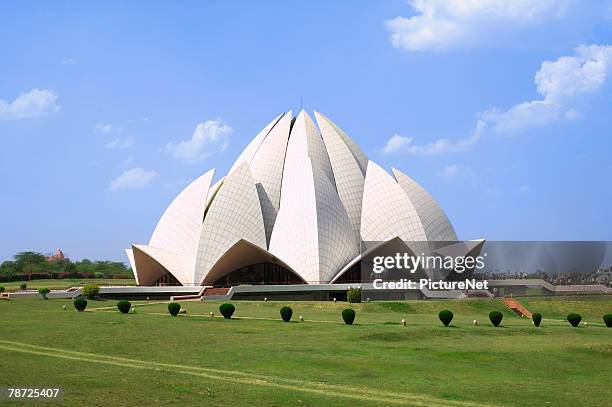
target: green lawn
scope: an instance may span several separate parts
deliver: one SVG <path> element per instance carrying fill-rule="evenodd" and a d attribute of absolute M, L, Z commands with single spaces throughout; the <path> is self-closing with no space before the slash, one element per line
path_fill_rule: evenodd
<path fill-rule="evenodd" d="M 38 280 L 4 282 L 0 282 L 0 286 L 4 286 L 7 291 L 15 291 L 19 290 L 20 285 L 24 283 L 27 285 L 27 289 L 37 289 L 42 287 L 46 287 L 52 289 L 57 289 L 68 288 L 74 286 L 82 286 L 87 284 L 106 285 L 136 285 L 135 279 L 40 279 Z"/>
<path fill-rule="evenodd" d="M 237 308 L 233 320 L 220 319 L 217 302 L 184 302 L 187 314 L 174 318 L 167 315 L 167 303 L 137 303 L 136 314 L 119 314 L 113 301 L 89 301 L 88 312 L 75 313 L 69 300 L 18 299 L 0 302 L 0 372 L 0 386 L 60 386 L 65 390 L 62 405 L 177 405 L 246 406 L 386 406 L 395 404 L 429 406 L 474 406 L 489 405 L 512 406 L 610 406 L 609 386 L 612 375 L 612 329 L 604 327 L 599 313 L 612 312 L 612 299 L 597 297 L 567 302 L 555 300 L 538 309 L 545 319 L 540 329 L 506 311 L 501 303 L 491 300 L 380 302 L 352 305 L 357 312 L 356 325 L 346 326 L 339 315 L 347 303 L 315 302 L 259 302 L 233 301 Z M 573 328 L 560 317 L 576 309 L 591 326 Z M 439 310 L 447 308 L 455 312 L 454 327 L 444 328 L 436 317 Z M 493 328 L 488 322 L 488 311 L 495 309 L 504 312 L 503 327 Z M 283 304 L 294 307 L 293 323 L 281 322 L 278 311 Z M 401 318 L 407 321 L 406 327 L 400 325 Z M 301 314 L 306 321 L 297 322 Z"/>

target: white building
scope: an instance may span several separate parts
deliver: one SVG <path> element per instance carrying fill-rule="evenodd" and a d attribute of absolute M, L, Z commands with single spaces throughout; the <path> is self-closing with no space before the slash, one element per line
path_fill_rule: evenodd
<path fill-rule="evenodd" d="M 296 283 L 323 284 L 339 281 L 344 273 L 359 262 L 363 242 L 383 242 L 400 239 L 407 242 L 456 241 L 457 237 L 447 217 L 431 196 L 418 183 L 396 169 L 392 169 L 392 175 L 367 158 L 361 149 L 336 125 L 320 113 L 314 112 L 318 127 L 304 110 L 295 118 L 290 111 L 274 119 L 256 136 L 241 154 L 226 176 L 212 185 L 214 170 L 205 173 L 184 189 L 164 212 L 147 245 L 135 244 L 126 251 L 139 285 L 175 284 L 188 285 L 206 285 L 240 283 Z"/>

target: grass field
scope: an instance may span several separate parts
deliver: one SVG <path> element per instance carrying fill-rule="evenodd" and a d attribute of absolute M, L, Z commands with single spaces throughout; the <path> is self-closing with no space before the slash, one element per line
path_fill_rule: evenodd
<path fill-rule="evenodd" d="M 604 296 L 570 301 L 529 299 L 531 310 L 542 312 L 545 318 L 540 329 L 506 311 L 499 301 L 487 300 L 384 302 L 351 305 L 357 312 L 356 325 L 346 326 L 339 315 L 347 303 L 315 302 L 233 302 L 237 308 L 232 321 L 218 317 L 218 302 L 184 302 L 188 314 L 168 317 L 166 303 L 138 303 L 135 314 L 119 314 L 113 301 L 90 301 L 87 313 L 75 313 L 70 300 L 19 299 L 0 302 L 0 387 L 17 386 L 27 387 L 58 386 L 64 389 L 62 405 L 170 405 L 253 406 L 377 406 L 400 405 L 431 406 L 610 406 L 609 386 L 612 375 L 612 329 L 604 327 L 601 315 L 612 310 L 612 301 Z M 579 311 L 590 326 L 574 328 L 560 318 L 570 311 Z M 453 327 L 444 328 L 436 317 L 439 310 L 446 308 L 454 311 Z M 295 323 L 282 323 L 277 312 L 283 304 L 293 306 Z M 488 322 L 488 311 L 496 309 L 504 313 L 503 327 L 493 328 Z M 400 326 L 401 319 L 407 320 L 407 326 Z M 300 314 L 306 321 L 297 322 Z"/>
<path fill-rule="evenodd" d="M 4 286 L 7 291 L 17 291 L 22 283 L 26 284 L 28 289 L 37 289 L 43 287 L 54 289 L 63 289 L 75 286 L 82 286 L 87 284 L 106 285 L 135 285 L 136 283 L 134 279 L 40 279 L 38 280 L 4 282 L 0 282 L 0 286 Z"/>

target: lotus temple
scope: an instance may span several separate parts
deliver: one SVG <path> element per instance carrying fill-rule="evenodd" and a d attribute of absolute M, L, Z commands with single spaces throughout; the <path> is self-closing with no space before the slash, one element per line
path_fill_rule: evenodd
<path fill-rule="evenodd" d="M 239 285 L 331 285 L 357 281 L 360 259 L 369 245 L 390 242 L 414 242 L 457 241 L 457 236 L 447 216 L 429 193 L 410 177 L 394 168 L 389 172 L 370 160 L 353 140 L 337 125 L 321 113 L 314 112 L 315 121 L 303 110 L 295 117 L 290 110 L 275 118 L 257 134 L 236 160 L 227 174 L 214 182 L 215 169 L 208 171 L 188 185 L 165 210 L 147 244 L 134 244 L 126 252 L 140 286 L 190 286 L 227 287 Z"/>

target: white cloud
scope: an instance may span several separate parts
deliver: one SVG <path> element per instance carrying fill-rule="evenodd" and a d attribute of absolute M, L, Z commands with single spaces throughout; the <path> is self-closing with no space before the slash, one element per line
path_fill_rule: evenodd
<path fill-rule="evenodd" d="M 452 177 L 456 176 L 459 170 L 459 169 L 458 165 L 454 164 L 446 166 L 442 171 L 436 173 L 440 176 L 445 177 Z"/>
<path fill-rule="evenodd" d="M 543 61 L 540 69 L 535 75 L 534 81 L 537 86 L 537 91 L 542 97 L 541 99 L 526 101 L 516 105 L 507 110 L 490 109 L 481 114 L 481 118 L 493 132 L 500 134 L 511 134 L 527 128 L 543 126 L 564 120 L 577 120 L 582 116 L 577 107 L 581 99 L 598 90 L 608 81 L 612 67 L 612 46 L 606 45 L 584 45 L 576 48 L 573 55 L 561 57 L 554 61 Z"/>
<path fill-rule="evenodd" d="M 126 171 L 110 182 L 109 189 L 113 191 L 131 189 L 142 189 L 149 185 L 158 175 L 156 171 L 152 170 L 145 170 L 139 166 Z"/>
<path fill-rule="evenodd" d="M 534 81 L 541 98 L 520 103 L 506 110 L 494 108 L 482 112 L 471 135 L 466 138 L 454 140 L 444 138 L 421 145 L 412 144 L 413 138 L 393 135 L 382 149 L 383 153 L 401 152 L 428 155 L 464 151 L 468 150 L 486 134 L 512 135 L 530 128 L 545 126 L 560 122 L 579 120 L 582 116 L 579 106 L 588 101 L 588 97 L 601 89 L 608 83 L 612 72 L 612 45 L 583 45 L 576 48 L 573 55 L 561 57 L 553 61 L 544 61 L 535 75 Z"/>
<path fill-rule="evenodd" d="M 469 47 L 493 42 L 498 38 L 502 38 L 511 32 L 538 25 L 560 18 L 568 14 L 568 10 L 575 1 L 569 0 L 412 0 L 408 2 L 416 12 L 416 15 L 409 18 L 399 16 L 385 22 L 385 26 L 390 33 L 390 41 L 394 47 L 412 51 L 423 50 L 439 50 Z"/>
<path fill-rule="evenodd" d="M 12 102 L 8 102 L 0 99 L 0 119 L 7 120 L 11 120 L 32 118 L 56 112 L 60 110 L 58 103 L 58 97 L 53 91 L 45 89 L 33 89 L 28 92 L 22 93 Z"/>
<path fill-rule="evenodd" d="M 174 143 L 168 143 L 165 148 L 173 157 L 184 160 L 188 162 L 196 162 L 217 152 L 227 149 L 229 142 L 229 137 L 233 130 L 228 124 L 224 123 L 220 120 L 210 120 L 197 125 L 190 139 Z"/>
<path fill-rule="evenodd" d="M 103 134 L 109 134 L 114 132 L 115 130 L 111 123 L 106 123 L 100 122 L 95 125 L 95 128 L 96 132 Z"/>
<path fill-rule="evenodd" d="M 480 184 L 481 178 L 477 172 L 471 167 L 467 165 L 451 164 L 445 167 L 440 171 L 437 172 L 436 175 L 449 181 L 455 184 L 460 184 L 465 186 L 474 187 Z"/>
<path fill-rule="evenodd" d="M 397 152 L 409 147 L 412 141 L 412 137 L 406 137 L 398 135 L 400 134 L 395 134 L 387 141 L 386 145 L 382 148 L 382 152 L 387 154 Z"/>
<path fill-rule="evenodd" d="M 480 138 L 485 126 L 485 122 L 479 121 L 476 128 L 470 136 L 464 139 L 452 140 L 444 138 L 422 145 L 416 145 L 412 144 L 413 137 L 404 137 L 396 134 L 389 139 L 381 151 L 387 154 L 400 152 L 413 154 L 426 155 L 432 155 L 450 152 L 466 151 L 472 147 Z"/>
<path fill-rule="evenodd" d="M 122 137 L 116 138 L 108 143 L 106 147 L 110 149 L 126 149 L 134 145 L 135 144 L 135 140 L 132 136 L 128 136 L 126 137 Z"/>
<path fill-rule="evenodd" d="M 526 184 L 524 184 L 519 187 L 519 191 L 523 193 L 529 192 L 530 188 L 530 186 Z"/>

